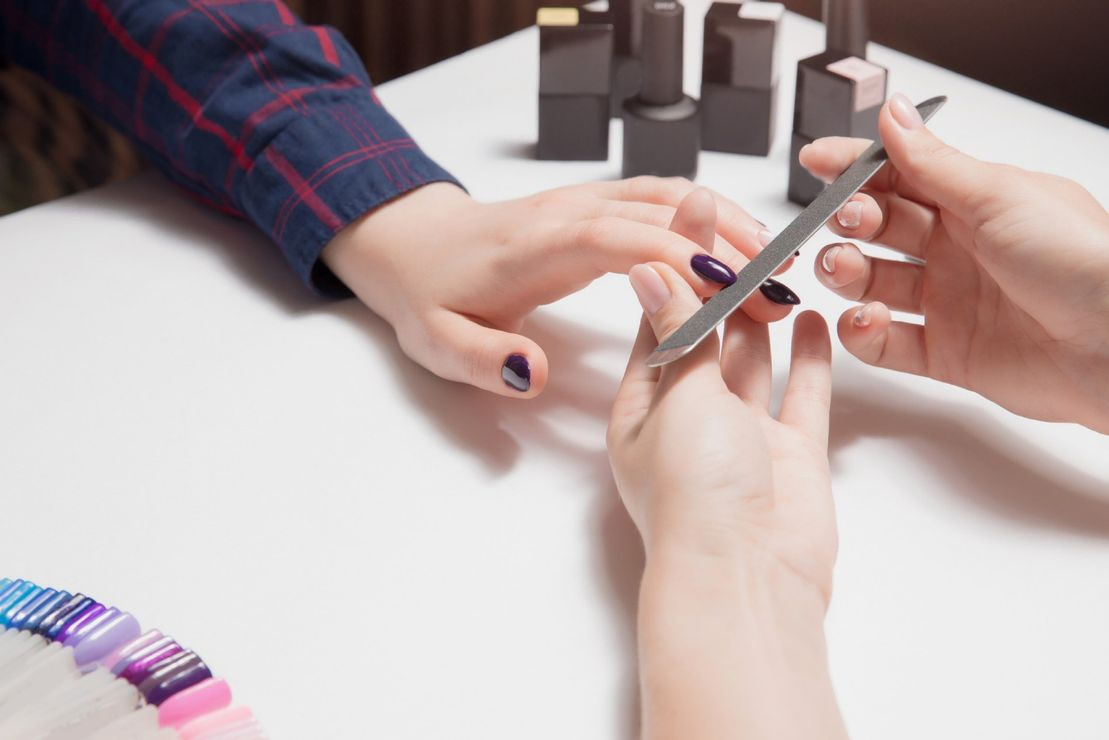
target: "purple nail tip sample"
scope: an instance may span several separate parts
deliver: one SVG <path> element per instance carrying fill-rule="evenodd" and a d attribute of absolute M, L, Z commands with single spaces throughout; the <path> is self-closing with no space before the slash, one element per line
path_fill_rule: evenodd
<path fill-rule="evenodd" d="M 71 601 L 63 610 L 58 613 L 45 633 L 46 638 L 52 640 L 63 641 L 64 637 L 63 632 L 69 626 L 81 620 L 95 607 L 104 608 L 99 603 L 88 597 L 82 597 L 81 601 Z"/>
<path fill-rule="evenodd" d="M 510 387 L 521 392 L 526 392 L 530 389 L 531 381 L 531 371 L 529 362 L 525 356 L 518 354 L 512 354 L 506 361 L 502 369 L 502 380 Z"/>
<path fill-rule="evenodd" d="M 172 641 L 168 644 L 163 645 L 157 650 L 146 655 L 132 662 L 117 675 L 121 678 L 137 686 L 145 680 L 168 660 L 172 661 L 185 651 L 180 645 Z"/>
<path fill-rule="evenodd" d="M 63 642 L 64 645 L 74 647 L 82 641 L 90 634 L 98 629 L 106 622 L 118 615 L 118 610 L 114 608 L 106 608 L 105 610 L 89 618 L 82 621 L 80 625 L 75 625 L 69 635 Z"/>
<path fill-rule="evenodd" d="M 159 640 L 167 639 L 157 630 L 150 630 L 136 638 L 122 648 L 116 662 L 110 666 L 110 671 L 117 676 L 143 651 Z"/>
<path fill-rule="evenodd" d="M 79 613 L 69 620 L 62 628 L 54 639 L 59 642 L 66 644 L 83 627 L 106 611 L 106 607 L 100 603 L 94 602 Z"/>
<path fill-rule="evenodd" d="M 70 616 L 93 601 L 79 592 L 60 603 L 56 607 L 43 617 L 39 625 L 36 629 L 36 633 L 52 640 L 52 635 L 56 633 Z"/>
<path fill-rule="evenodd" d="M 118 613 L 86 635 L 76 646 L 74 650 L 74 658 L 79 667 L 102 659 L 119 647 L 133 641 L 140 633 L 141 629 L 137 620 L 131 615 L 127 613 Z"/>
<path fill-rule="evenodd" d="M 191 660 L 184 663 L 163 680 L 149 688 L 144 694 L 148 703 L 157 706 L 178 693 L 212 677 L 211 671 L 198 656 L 194 656 Z"/>
<path fill-rule="evenodd" d="M 707 254 L 698 254 L 691 259 L 691 268 L 699 275 L 707 280 L 726 286 L 733 284 L 737 278 L 735 272 L 724 263 Z"/>

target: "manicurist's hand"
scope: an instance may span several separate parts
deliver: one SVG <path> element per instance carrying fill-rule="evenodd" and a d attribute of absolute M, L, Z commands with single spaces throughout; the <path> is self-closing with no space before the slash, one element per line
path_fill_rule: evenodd
<path fill-rule="evenodd" d="M 941 142 L 926 128 L 908 100 L 896 95 L 881 112 L 880 133 L 891 162 L 832 221 L 831 228 L 841 236 L 880 244 L 925 262 L 921 265 L 867 256 L 851 243 L 828 245 L 815 263 L 818 278 L 841 296 L 865 305 L 848 310 L 839 320 L 839 335 L 846 349 L 868 364 L 927 376 L 971 389 L 1017 413 L 1037 419 L 1076 422 L 1109 433 L 1109 213 L 1077 183 L 1054 176 L 978 161 Z M 802 149 L 799 160 L 816 176 L 829 181 L 843 171 L 870 142 L 829 137 Z M 890 309 L 923 316 L 923 324 L 891 321 Z"/>
<path fill-rule="evenodd" d="M 837 542 L 827 455 L 830 391 L 830 343 L 824 321 L 815 313 L 800 314 L 795 323 L 791 372 L 779 416 L 770 414 L 771 364 L 768 327 L 739 312 L 727 321 L 722 344 L 712 336 L 687 357 L 658 371 L 644 364 L 653 348 L 701 306 L 701 298 L 672 266 L 657 262 L 632 268 L 629 276 L 646 315 L 613 409 L 608 438 L 612 469 L 623 500 L 643 538 L 647 560 L 639 601 L 639 641 L 644 738 L 837 738 L 845 736 L 827 671 L 823 621 L 830 595 Z M 713 243 L 716 211 L 712 195 L 700 190 L 685 198 L 674 219 L 672 230 L 705 247 Z"/>
<path fill-rule="evenodd" d="M 370 213 L 341 232 L 323 252 L 325 262 L 365 304 L 391 323 L 406 354 L 439 376 L 507 396 L 529 398 L 542 391 L 548 376 L 547 356 L 535 342 L 516 333 L 534 308 L 572 294 L 607 272 L 625 272 L 634 265 L 653 260 L 666 265 L 700 296 L 708 296 L 735 279 L 734 273 L 769 240 L 770 233 L 739 207 L 714 195 L 721 215 L 711 239 L 699 244 L 666 229 L 680 200 L 695 188 L 689 181 L 650 178 L 563 188 L 517 200 L 490 204 L 479 203 L 451 184 L 428 185 Z M 743 306 L 760 323 L 784 318 L 790 308 L 759 293 Z M 769 292 L 780 301 L 791 297 L 780 292 Z"/>

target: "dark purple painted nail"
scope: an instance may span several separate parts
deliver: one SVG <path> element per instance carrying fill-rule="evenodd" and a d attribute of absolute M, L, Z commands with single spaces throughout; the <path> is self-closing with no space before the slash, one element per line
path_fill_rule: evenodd
<path fill-rule="evenodd" d="M 530 389 L 531 381 L 531 375 L 530 364 L 525 356 L 513 353 L 505 362 L 502 369 L 502 378 L 506 385 L 520 392 L 526 392 Z"/>
<path fill-rule="evenodd" d="M 696 273 L 707 280 L 726 286 L 733 284 L 737 278 L 735 273 L 727 265 L 707 254 L 698 254 L 691 259 L 691 267 Z"/>
<path fill-rule="evenodd" d="M 783 305 L 796 305 L 800 304 L 800 298 L 789 288 L 783 284 L 773 279 L 769 279 L 760 286 L 760 290 L 767 299 L 775 303 Z"/>

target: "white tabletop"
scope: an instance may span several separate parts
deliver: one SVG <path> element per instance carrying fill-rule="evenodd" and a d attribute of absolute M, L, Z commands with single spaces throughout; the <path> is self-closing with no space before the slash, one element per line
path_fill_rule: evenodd
<path fill-rule="evenodd" d="M 438 380 L 403 358 L 385 325 L 355 303 L 328 304 L 308 296 L 261 235 L 193 205 L 155 174 L 0 219 L 0 560 L 4 574 L 87 593 L 119 605 L 200 651 L 278 738 L 631 738 L 637 729 L 633 610 L 643 554 L 611 484 L 604 447 L 605 418 L 637 323 L 637 304 L 623 277 L 610 277 L 537 315 L 527 331 L 549 351 L 553 378 L 541 401 L 516 403 Z M 837 349 L 832 459 L 842 541 L 829 633 L 833 674 L 854 738 L 1105 738 L 1109 715 L 1109 441 L 1079 428 L 1017 420 L 967 392 L 866 367 Z M 537 33 L 531 29 L 382 87 L 381 96 L 427 150 L 485 200 L 619 174 L 619 125 L 609 164 L 536 163 L 528 158 L 536 130 Z M 1071 175 L 1108 203 L 1107 131 L 877 46 L 870 56 L 891 69 L 891 88 L 917 99 L 941 93 L 952 97 L 934 127 L 952 142 L 980 156 Z M 784 200 L 794 62 L 823 46 L 819 24 L 787 15 L 778 140 L 769 159 L 704 154 L 700 178 L 779 229 L 798 211 Z M 820 236 L 786 279 L 808 305 L 833 318 L 847 305 L 819 287 L 810 271 Z M 701 1 L 689 0 L 687 83 L 693 92 L 699 75 Z M 788 320 L 773 330 L 779 349 L 788 336 Z"/>

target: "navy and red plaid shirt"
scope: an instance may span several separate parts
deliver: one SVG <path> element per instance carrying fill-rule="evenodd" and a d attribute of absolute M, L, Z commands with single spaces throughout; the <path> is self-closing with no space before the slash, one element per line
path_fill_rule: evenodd
<path fill-rule="evenodd" d="M 455 182 L 452 176 L 425 155 L 380 103 L 360 59 L 335 29 L 303 25 L 280 0 L 0 0 L 0 56 L 49 80 L 130 136 L 154 165 L 213 208 L 251 221 L 274 240 L 299 276 L 325 293 L 343 289 L 318 259 L 323 248 L 338 230 L 368 211 L 419 186 L 436 181 Z"/>

